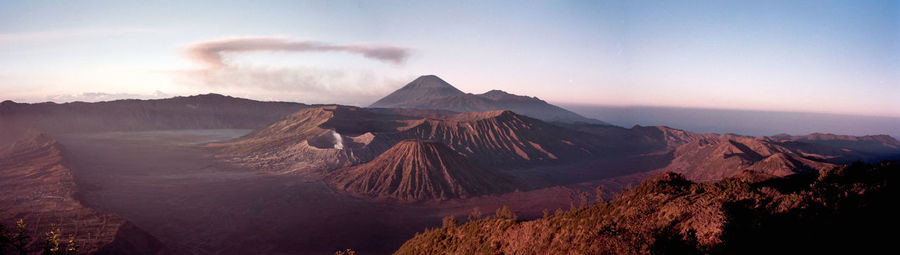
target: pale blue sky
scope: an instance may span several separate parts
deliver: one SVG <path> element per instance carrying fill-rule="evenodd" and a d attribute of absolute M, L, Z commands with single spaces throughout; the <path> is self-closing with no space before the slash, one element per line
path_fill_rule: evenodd
<path fill-rule="evenodd" d="M 481 93 L 494 88 L 539 97 L 552 102 L 612 105 L 640 105 L 798 111 L 900 116 L 900 1 L 432 1 L 211 1 L 207 2 L 157 1 L 148 4 L 135 1 L 3 1 L 0 5 L 0 98 L 26 102 L 92 99 L 85 92 L 113 93 L 100 99 L 141 96 L 184 95 L 212 92 L 261 99 L 366 105 L 421 74 L 436 74 L 468 93 Z M 341 51 L 315 52 L 254 51 L 225 53 L 227 68 L 203 76 L 196 73 L 205 66 L 185 54 L 185 47 L 208 41 L 247 37 L 320 42 L 338 45 L 385 45 L 409 49 L 409 56 L 403 64 L 390 64 Z"/>

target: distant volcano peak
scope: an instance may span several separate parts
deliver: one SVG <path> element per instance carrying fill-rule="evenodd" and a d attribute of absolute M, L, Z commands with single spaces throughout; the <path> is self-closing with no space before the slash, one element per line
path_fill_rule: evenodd
<path fill-rule="evenodd" d="M 404 105 L 409 102 L 415 102 L 418 100 L 437 97 L 448 97 L 461 95 L 465 95 L 465 93 L 454 87 L 442 79 L 434 75 L 423 75 L 394 92 L 372 104 L 371 107 L 396 107 L 399 105 Z"/>
<path fill-rule="evenodd" d="M 598 124 L 606 124 L 598 120 L 587 118 L 534 97 L 516 95 L 500 90 L 491 90 L 483 94 L 468 94 L 454 87 L 442 79 L 434 75 L 423 75 L 401 88 L 373 103 L 370 107 L 379 108 L 398 108 L 444 110 L 458 112 L 478 112 L 498 110 L 510 110 L 519 114 L 547 121 L 572 122 L 582 122 Z"/>
<path fill-rule="evenodd" d="M 403 88 L 450 88 L 457 89 L 442 79 L 435 75 L 423 75 L 414 80 Z"/>

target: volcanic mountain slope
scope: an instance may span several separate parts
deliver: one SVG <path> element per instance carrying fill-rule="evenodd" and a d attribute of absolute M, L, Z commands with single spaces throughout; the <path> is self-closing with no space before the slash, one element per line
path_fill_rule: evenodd
<path fill-rule="evenodd" d="M 620 137 L 626 141 L 623 147 L 634 146 L 636 151 L 652 154 L 668 153 L 670 159 L 667 165 L 656 171 L 672 171 L 681 173 L 695 181 L 711 181 L 734 176 L 744 170 L 752 170 L 776 176 L 784 176 L 799 172 L 819 170 L 835 166 L 823 158 L 796 150 L 782 142 L 763 137 L 749 137 L 727 134 L 700 134 L 661 126 L 647 127 L 636 126 L 629 129 L 600 126 L 586 127 L 582 126 L 579 130 L 583 130 L 610 140 Z"/>
<path fill-rule="evenodd" d="M 572 162 L 589 158 L 616 155 L 617 151 L 590 135 L 550 124 L 508 111 L 462 113 L 451 116 L 446 119 L 423 119 L 398 132 L 382 135 L 393 140 L 412 139 L 423 139 L 440 141 L 466 156 L 474 162 L 482 166 L 491 168 L 502 167 L 522 167 L 545 163 L 559 163 Z"/>
<path fill-rule="evenodd" d="M 313 170 L 329 170 L 369 161 L 400 141 L 410 139 L 434 140 L 443 143 L 464 155 L 479 166 L 512 168 L 550 163 L 563 163 L 581 160 L 594 156 L 607 156 L 602 153 L 605 147 L 614 156 L 615 151 L 594 140 L 593 136 L 553 125 L 507 111 L 435 115 L 441 119 L 381 113 L 361 108 L 342 106 L 330 106 L 304 109 L 264 128 L 232 142 L 210 145 L 219 149 L 219 155 L 231 161 L 260 168 L 280 169 L 292 171 Z"/>
<path fill-rule="evenodd" d="M 788 146 L 805 153 L 816 154 L 832 162 L 847 163 L 858 160 L 869 161 L 878 161 L 888 159 L 900 159 L 900 141 L 888 135 L 878 135 L 856 136 L 814 133 L 809 135 L 797 136 L 792 136 L 784 134 L 777 135 L 769 137 L 783 143 Z"/>
<path fill-rule="evenodd" d="M 629 129 L 611 126 L 583 124 L 572 124 L 564 126 L 596 135 L 605 141 L 619 141 L 622 148 L 630 148 L 640 153 L 653 154 L 669 154 L 669 163 L 657 171 L 673 171 L 685 174 L 690 179 L 700 181 L 716 180 L 732 176 L 744 170 L 753 170 L 777 176 L 784 176 L 798 172 L 816 170 L 827 168 L 861 159 L 891 159 L 887 157 L 879 157 L 878 154 L 867 153 L 808 140 L 765 137 L 751 137 L 728 134 L 700 134 L 661 126 L 649 127 L 636 126 Z M 854 140 L 869 141 L 867 137 L 844 136 L 842 140 Z M 878 146 L 883 149 L 889 146 Z M 878 144 L 892 144 L 887 142 Z"/>
<path fill-rule="evenodd" d="M 776 176 L 787 176 L 798 172 L 822 170 L 834 167 L 832 164 L 806 158 L 774 141 L 762 138 L 745 137 L 732 135 L 723 135 L 719 137 L 702 139 L 684 144 L 676 148 L 673 153 L 673 161 L 662 170 L 681 172 L 691 180 L 700 181 L 717 180 L 733 176 L 745 170 L 751 170 Z"/>
<path fill-rule="evenodd" d="M 814 135 L 787 138 L 783 137 L 749 137 L 733 135 L 711 135 L 707 134 L 677 147 L 672 153 L 672 162 L 662 170 L 681 172 L 693 180 L 715 180 L 732 176 L 742 170 L 752 170 L 778 176 L 790 175 L 797 172 L 821 170 L 833 167 L 837 164 L 846 164 L 859 160 L 864 160 L 869 162 L 896 159 L 900 153 L 895 147 L 900 143 L 889 136 L 849 136 L 812 134 Z"/>
<path fill-rule="evenodd" d="M 406 140 L 400 142 L 370 162 L 337 171 L 326 179 L 333 187 L 350 193 L 379 198 L 390 198 L 405 201 L 415 201 L 439 199 L 465 198 L 494 193 L 504 193 L 514 190 L 508 177 L 479 167 L 469 162 L 466 157 L 439 142 L 418 140 Z"/>
<path fill-rule="evenodd" d="M 693 183 L 677 173 L 663 173 L 646 180 L 635 188 L 624 191 L 615 199 L 556 213 L 534 220 L 517 221 L 512 214 L 498 212 L 498 216 L 479 219 L 458 225 L 454 219 L 445 219 L 442 227 L 418 234 L 400 247 L 395 254 L 706 254 L 815 253 L 879 253 L 894 246 L 891 235 L 884 235 L 898 228 L 897 210 L 894 203 L 898 190 L 887 183 L 897 181 L 900 166 L 895 161 L 875 165 L 855 165 L 795 175 L 784 178 L 759 178 L 759 173 L 745 172 L 739 177 L 726 179 L 711 183 Z"/>
<path fill-rule="evenodd" d="M 343 167 L 370 160 L 394 144 L 374 141 L 375 133 L 396 131 L 408 118 L 400 115 L 378 114 L 357 107 L 335 106 L 323 106 L 303 109 L 263 128 L 255 131 L 234 141 L 209 145 L 217 149 L 220 156 L 237 163 L 251 166 L 258 169 L 286 171 L 311 171 L 318 172 Z"/>
<path fill-rule="evenodd" d="M 713 134 L 700 134 L 668 127 L 664 126 L 642 126 L 636 125 L 631 128 L 626 128 L 615 126 L 584 123 L 554 123 L 560 126 L 590 134 L 595 136 L 606 143 L 614 144 L 620 150 L 632 152 L 636 154 L 657 153 L 662 153 L 670 151 L 685 144 L 702 139 L 707 139 L 719 137 L 719 135 Z"/>
<path fill-rule="evenodd" d="M 26 224 L 32 238 L 31 249 L 37 249 L 45 233 L 53 223 L 62 230 L 61 237 L 66 238 L 75 234 L 76 240 L 81 247 L 80 251 L 86 253 L 110 253 L 155 254 L 161 251 L 162 245 L 157 239 L 125 220 L 115 215 L 101 213 L 82 205 L 75 197 L 77 189 L 71 170 L 63 164 L 62 147 L 53 139 L 43 134 L 31 132 L 23 138 L 0 150 L 0 217 L 0 222 L 7 226 L 12 226 L 17 219 L 22 219 Z"/>
<path fill-rule="evenodd" d="M 438 77 L 433 75 L 425 75 L 414 80 L 405 86 L 373 103 L 370 107 L 379 108 L 406 108 L 447 110 L 458 112 L 475 112 L 501 110 L 510 110 L 520 114 L 547 121 L 572 122 L 584 122 L 605 124 L 601 121 L 587 118 L 534 97 L 520 96 L 511 94 L 498 90 L 493 90 L 483 94 L 470 94 L 464 93 Z"/>
<path fill-rule="evenodd" d="M 212 129 L 221 128 L 250 129 L 262 127 L 307 106 L 302 104 L 282 102 L 263 102 L 212 94 L 153 100 L 120 100 L 94 103 L 76 102 L 60 104 L 52 103 L 25 104 L 8 101 L 0 102 L 0 132 L 15 129 L 36 129 L 51 134 L 86 132 L 159 130 L 174 129 Z"/>
<path fill-rule="evenodd" d="M 396 106 L 411 104 L 415 101 L 425 101 L 425 98 L 435 98 L 456 96 L 466 94 L 435 75 L 426 75 L 419 77 L 406 85 L 402 88 L 380 99 L 372 104 L 371 107 L 394 108 L 405 108 Z"/>

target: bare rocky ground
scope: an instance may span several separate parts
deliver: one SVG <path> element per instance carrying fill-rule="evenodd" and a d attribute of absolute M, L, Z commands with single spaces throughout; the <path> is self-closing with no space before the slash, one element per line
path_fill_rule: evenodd
<path fill-rule="evenodd" d="M 251 130 L 189 130 L 185 131 L 154 131 L 67 135 L 58 139 L 66 148 L 66 160 L 73 170 L 79 191 L 77 196 L 85 204 L 103 212 L 116 213 L 163 241 L 172 253 L 185 254 L 225 253 L 231 254 L 321 254 L 351 248 L 365 254 L 389 254 L 417 232 L 440 225 L 440 218 L 453 214 L 463 220 L 475 207 L 487 216 L 506 203 L 522 217 L 539 217 L 542 210 L 567 207 L 574 193 L 571 189 L 556 187 L 460 200 L 403 203 L 367 200 L 332 191 L 318 176 L 276 175 L 236 167 L 216 160 L 202 144 L 236 138 Z"/>

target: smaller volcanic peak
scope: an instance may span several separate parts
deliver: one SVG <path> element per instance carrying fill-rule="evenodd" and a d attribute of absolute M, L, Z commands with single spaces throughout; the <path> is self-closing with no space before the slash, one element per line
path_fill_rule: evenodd
<path fill-rule="evenodd" d="M 508 110 L 494 110 L 496 111 L 474 112 L 470 112 L 462 113 L 447 117 L 447 120 L 458 121 L 471 121 L 487 119 L 498 118 L 514 118 L 518 117 L 518 115 Z"/>
<path fill-rule="evenodd" d="M 496 101 L 515 101 L 526 102 L 547 103 L 542 100 L 538 99 L 537 97 L 521 96 L 509 93 L 502 90 L 491 90 L 487 92 L 479 95 L 478 96 Z"/>
<path fill-rule="evenodd" d="M 504 98 L 515 97 L 515 95 L 506 92 L 502 90 L 500 90 L 494 89 L 482 94 L 481 95 L 481 96 L 496 100 Z"/>
<path fill-rule="evenodd" d="M 368 163 L 342 169 L 327 177 L 326 181 L 337 189 L 360 195 L 377 198 L 386 198 L 407 201 L 421 201 L 425 200 L 463 198 L 495 193 L 511 192 L 513 186 L 506 176 L 481 168 L 469 162 L 467 158 L 440 142 L 425 140 L 405 140 L 398 143 Z"/>

